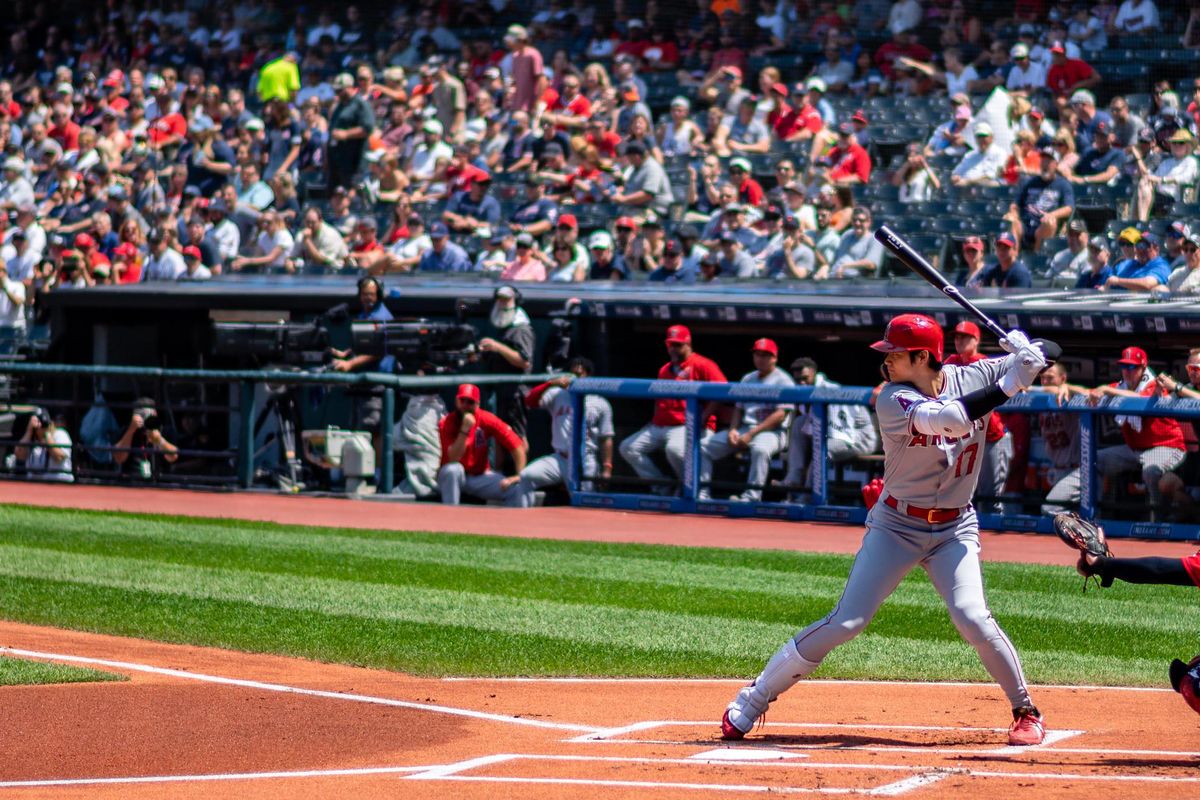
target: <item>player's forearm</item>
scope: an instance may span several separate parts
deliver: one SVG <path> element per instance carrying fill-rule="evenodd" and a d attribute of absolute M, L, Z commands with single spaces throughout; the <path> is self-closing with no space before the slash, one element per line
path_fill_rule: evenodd
<path fill-rule="evenodd" d="M 1102 578 L 1102 585 L 1110 585 L 1115 578 L 1130 583 L 1193 586 L 1194 582 L 1184 566 L 1181 559 L 1158 557 L 1124 558 L 1100 557 L 1092 568 L 1095 574 Z"/>
<path fill-rule="evenodd" d="M 521 445 L 509 450 L 510 455 L 513 461 L 514 467 L 514 474 L 518 474 L 525 468 L 527 460 L 527 448 L 523 445 Z"/>

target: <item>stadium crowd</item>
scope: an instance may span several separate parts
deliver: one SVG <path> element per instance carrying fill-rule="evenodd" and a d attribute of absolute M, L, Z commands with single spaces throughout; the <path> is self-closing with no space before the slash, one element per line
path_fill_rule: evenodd
<path fill-rule="evenodd" d="M 925 237 L 917 243 L 965 288 L 1051 286 L 1172 296 L 1200 291 L 1199 82 L 1200 15 L 1144 0 L 1082 4 L 1033 0 L 989 7 L 952 0 L 631 2 L 600 9 L 579 0 L 543 0 L 517 8 L 500 1 L 402 5 L 384 15 L 356 5 L 300 8 L 173 0 L 87 5 L 73 22 L 44 3 L 18 4 L 8 16 L 0 83 L 0 335 L 20 334 L 35 317 L 42 292 L 112 284 L 212 280 L 240 274 L 475 275 L 501 281 L 636 281 L 688 285 L 758 278 L 800 283 L 885 277 L 888 264 L 872 233 L 879 219 Z M 703 441 L 702 469 L 743 450 L 750 461 L 746 501 L 762 496 L 771 459 L 786 453 L 785 490 L 802 494 L 808 483 L 811 417 L 750 404 Z M 531 488 L 562 474 L 564 464 L 517 456 L 525 433 L 503 410 L 558 401 L 558 384 L 507 402 L 483 438 L 496 435 L 519 467 L 507 478 L 472 483 L 476 435 L 471 390 L 456 397 L 457 424 L 440 435 L 464 469 L 435 479 L 444 497 L 477 491 L 527 499 Z M 672 484 L 650 452 L 664 449 L 667 466 L 679 471 L 681 431 L 670 410 L 659 409 L 651 422 L 615 447 L 634 473 L 652 485 Z M 877 448 L 862 409 L 837 409 L 831 460 L 861 458 Z M 778 370 L 774 342 L 756 342 L 748 380 L 827 382 L 804 355 Z M 70 474 L 57 455 L 67 431 L 41 419 L 25 435 L 44 470 Z M 131 419 L 122 441 L 141 437 L 147 450 L 169 452 L 180 431 L 146 430 Z M 1003 494 L 1007 430 L 988 432 L 996 452 L 990 498 Z M 593 477 L 610 478 L 614 442 L 596 433 Z M 1155 456 L 1157 488 L 1179 467 Z M 611 413 L 589 411 L 593 431 L 611 430 Z M 1121 391 L 1144 391 L 1148 366 L 1142 353 L 1143 374 Z M 512 342 L 493 354 L 514 363 Z"/>
<path fill-rule="evenodd" d="M 693 284 L 742 278 L 818 281 L 883 275 L 885 254 L 871 236 L 873 215 L 937 236 L 924 244 L 969 286 L 1025 287 L 1035 282 L 1109 290 L 1187 293 L 1197 288 L 1196 138 L 1200 109 L 1200 78 L 1174 84 L 1157 74 L 1193 75 L 1200 12 L 1184 18 L 1150 0 L 1080 4 L 1029 1 L 987 9 L 957 0 L 866 0 L 852 4 L 724 0 L 617 4 L 611 10 L 554 0 L 516 9 L 501 1 L 403 6 L 381 18 L 353 5 L 315 9 L 177 0 L 88 5 L 75 23 L 55 18 L 46 3 L 19 4 L 10 17 L 0 87 L 1 327 L 23 326 L 41 292 L 102 284 L 205 279 L 240 273 L 479 273 L 510 281 L 630 280 Z M 1097 64 L 1109 54 L 1159 47 L 1156 75 Z"/>

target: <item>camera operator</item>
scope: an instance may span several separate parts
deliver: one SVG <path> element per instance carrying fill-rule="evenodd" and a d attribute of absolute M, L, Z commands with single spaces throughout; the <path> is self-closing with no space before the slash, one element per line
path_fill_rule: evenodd
<path fill-rule="evenodd" d="M 498 333 L 498 338 L 485 337 L 478 343 L 488 370 L 491 374 L 530 374 L 532 369 L 535 335 L 529 316 L 519 305 L 520 294 L 513 286 L 503 285 L 496 289 L 489 320 Z M 513 429 L 522 440 L 526 441 L 526 413 L 523 387 L 515 385 L 497 389 L 497 415 Z"/>
<path fill-rule="evenodd" d="M 360 308 L 354 319 L 387 323 L 393 320 L 393 316 L 384 303 L 384 287 L 381 280 L 373 276 L 363 276 L 357 283 Z M 382 465 L 382 438 L 381 433 L 383 402 L 382 392 L 372 391 L 359 397 L 355 405 L 356 428 L 371 432 L 377 456 Z M 377 354 L 356 354 L 348 350 L 330 349 L 334 357 L 331 363 L 332 368 L 339 372 L 356 372 L 372 370 L 387 373 L 394 372 L 396 358 L 385 353 Z"/>
<path fill-rule="evenodd" d="M 132 473 L 148 479 L 154 474 L 151 459 L 157 452 L 167 464 L 174 464 L 178 458 L 178 448 L 164 437 L 161 428 L 161 422 L 151 398 L 140 398 L 135 400 L 130 422 L 122 437 L 116 442 L 113 460 L 121 469 L 123 473 Z"/>
<path fill-rule="evenodd" d="M 17 461 L 22 462 L 29 477 L 64 482 L 73 482 L 72 459 L 72 440 L 67 431 L 43 409 L 39 408 L 29 418 L 25 432 L 14 451 Z"/>

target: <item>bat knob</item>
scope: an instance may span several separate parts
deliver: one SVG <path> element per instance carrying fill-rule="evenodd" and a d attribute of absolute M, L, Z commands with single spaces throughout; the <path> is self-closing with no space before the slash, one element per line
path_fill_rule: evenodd
<path fill-rule="evenodd" d="M 1048 366 L 1053 364 L 1060 360 L 1062 355 L 1062 347 L 1058 344 L 1050 340 L 1042 339 L 1034 339 L 1030 343 L 1038 345 L 1044 354 Z"/>

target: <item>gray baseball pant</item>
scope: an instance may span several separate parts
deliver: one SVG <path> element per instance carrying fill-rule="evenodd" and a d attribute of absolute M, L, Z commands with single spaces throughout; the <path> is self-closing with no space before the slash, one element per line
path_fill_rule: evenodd
<path fill-rule="evenodd" d="M 761 487 L 765 484 L 769 471 L 771 458 L 782 450 L 784 438 L 779 430 L 761 432 L 754 436 L 749 446 L 750 467 L 747 480 L 748 486 L 740 498 L 747 501 L 757 501 L 761 499 L 762 491 Z M 709 432 L 701 442 L 700 499 L 708 499 L 710 492 L 708 484 L 711 480 L 714 462 L 730 455 L 738 449 L 729 443 L 727 431 Z M 743 435 L 749 431 L 752 426 L 744 425 L 738 428 L 738 432 Z"/>
<path fill-rule="evenodd" d="M 650 479 L 660 479 L 665 477 L 649 456 L 659 450 L 664 450 L 668 463 L 677 476 L 682 478 L 686 441 L 685 425 L 663 426 L 649 424 L 622 441 L 618 447 L 622 456 L 631 466 L 639 477 Z"/>
<path fill-rule="evenodd" d="M 499 487 L 505 476 L 490 470 L 480 475 L 467 475 L 462 463 L 452 463 L 441 466 L 437 476 L 437 481 L 442 503 L 449 505 L 459 505 L 463 493 L 485 500 L 504 500 L 506 505 L 517 507 L 521 506 L 520 482 L 511 486 L 506 490 Z"/>
<path fill-rule="evenodd" d="M 797 653 L 810 664 L 819 664 L 832 649 L 862 633 L 884 601 L 915 566 L 923 567 L 943 600 L 960 635 L 975 648 L 985 668 L 1005 692 L 1013 708 L 1032 705 L 1017 652 L 987 607 L 979 558 L 980 547 L 977 518 L 973 510 L 943 526 L 927 525 L 880 502 L 869 512 L 866 533 L 841 597 L 829 615 L 799 632 L 794 638 Z"/>
<path fill-rule="evenodd" d="M 1097 455 L 1097 466 L 1104 477 L 1112 477 L 1123 471 L 1140 468 L 1147 491 L 1147 498 L 1152 509 L 1157 507 L 1162 499 L 1158 485 L 1159 481 L 1166 472 L 1175 470 L 1183 461 L 1186 456 L 1186 451 L 1167 447 L 1157 447 L 1136 451 L 1125 444 L 1100 449 Z"/>
<path fill-rule="evenodd" d="M 790 485 L 812 487 L 812 478 L 809 469 L 812 458 L 812 436 L 802 432 L 799 425 L 793 425 L 790 431 L 786 460 L 787 464 L 787 472 L 784 481 Z M 851 443 L 839 438 L 831 437 L 826 440 L 826 458 L 829 463 L 838 463 L 871 453 L 872 449 L 864 443 Z"/>
<path fill-rule="evenodd" d="M 521 478 L 519 485 L 521 498 L 519 503 L 523 507 L 528 507 L 532 504 L 533 494 L 535 490 L 567 483 L 570 460 L 556 452 L 537 459 L 526 466 L 520 474 Z M 597 460 L 593 457 L 585 457 L 583 476 L 595 475 L 597 471 Z M 581 481 L 582 491 L 591 491 L 592 481 Z"/>

